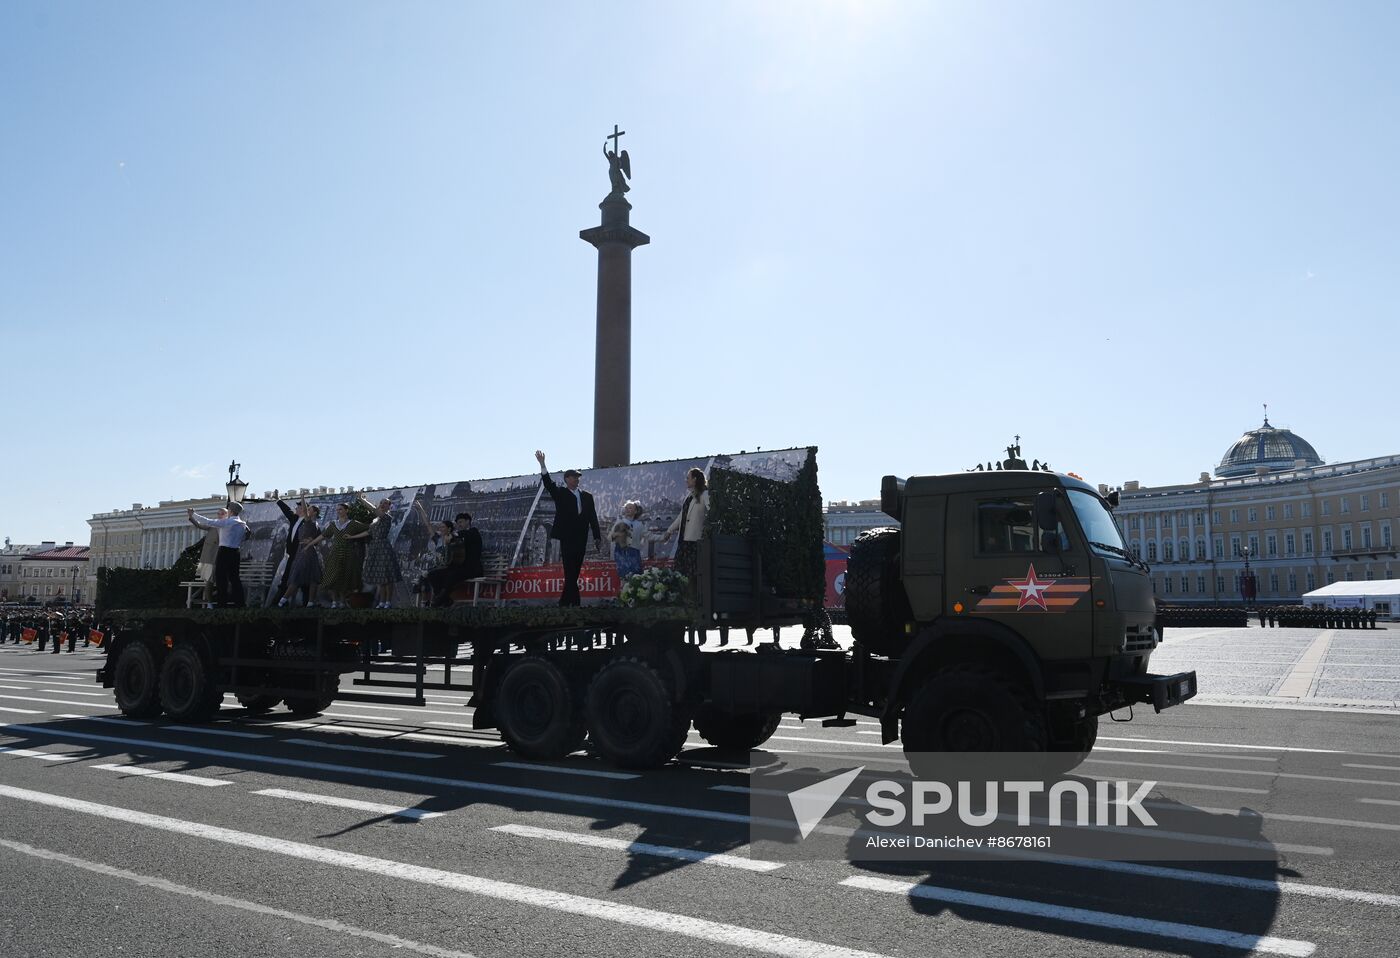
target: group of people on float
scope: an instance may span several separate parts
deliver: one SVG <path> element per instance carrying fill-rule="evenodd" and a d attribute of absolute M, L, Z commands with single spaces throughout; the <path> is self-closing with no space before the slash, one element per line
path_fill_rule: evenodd
<path fill-rule="evenodd" d="M 307 606 L 346 607 L 350 595 L 374 588 L 374 609 L 391 608 L 395 586 L 404 578 L 390 535 L 392 530 L 391 500 L 385 497 L 372 506 L 362 495 L 357 498 L 375 513 L 369 522 L 351 519 L 351 502 L 337 503 L 333 520 L 322 524 L 320 506 L 301 500 L 293 507 L 279 497 L 275 500 L 289 524 L 282 561 L 269 599 L 281 607 L 293 606 L 301 595 Z M 556 484 L 546 468 L 544 452 L 536 451 L 542 483 L 556 506 L 550 536 L 559 542 L 565 580 L 560 605 L 580 605 L 578 578 L 591 532 L 595 547 L 601 547 L 601 532 L 592 496 L 579 488 L 582 473 L 566 469 L 563 486 Z M 432 529 L 428 545 L 433 567 L 414 587 L 437 607 L 450 605 L 453 588 L 463 581 L 484 576 L 482 540 L 468 512 L 459 512 L 454 519 L 431 522 L 420 500 L 412 503 L 423 523 Z M 213 604 L 220 606 L 244 606 L 245 596 L 239 568 L 241 546 L 249 534 L 240 503 L 230 502 L 213 519 L 188 510 L 189 522 L 208 531 L 200 558 L 200 577 L 213 584 Z M 709 500 L 704 471 L 692 467 L 686 476 L 687 496 L 679 513 L 659 541 L 666 542 L 680 534 L 674 567 L 689 578 L 694 576 Z M 608 532 L 619 580 L 641 571 L 641 545 L 649 534 L 642 522 L 643 508 L 639 500 L 629 500 Z"/>

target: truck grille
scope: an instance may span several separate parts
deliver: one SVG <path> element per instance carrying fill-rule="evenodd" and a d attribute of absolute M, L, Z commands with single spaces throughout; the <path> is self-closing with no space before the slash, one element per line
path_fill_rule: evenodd
<path fill-rule="evenodd" d="M 1158 643 L 1157 630 L 1151 626 L 1135 626 L 1126 627 L 1122 648 L 1123 652 L 1137 652 L 1154 650 Z"/>

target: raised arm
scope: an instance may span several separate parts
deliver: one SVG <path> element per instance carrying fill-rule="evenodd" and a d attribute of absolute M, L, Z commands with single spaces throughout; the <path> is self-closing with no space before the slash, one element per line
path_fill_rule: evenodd
<path fill-rule="evenodd" d="M 285 503 L 285 501 L 278 497 L 276 503 L 283 514 L 289 522 L 295 522 L 296 516 L 294 510 Z"/>

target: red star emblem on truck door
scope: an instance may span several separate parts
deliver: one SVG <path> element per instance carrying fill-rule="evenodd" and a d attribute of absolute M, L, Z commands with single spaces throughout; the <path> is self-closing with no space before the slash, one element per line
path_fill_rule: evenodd
<path fill-rule="evenodd" d="M 1017 606 L 1017 612 L 1029 605 L 1036 606 L 1042 610 L 1048 611 L 1045 595 L 1053 585 L 1052 581 L 1037 579 L 1033 563 L 1028 568 L 1027 576 L 1021 580 L 1007 580 L 1020 594 Z"/>

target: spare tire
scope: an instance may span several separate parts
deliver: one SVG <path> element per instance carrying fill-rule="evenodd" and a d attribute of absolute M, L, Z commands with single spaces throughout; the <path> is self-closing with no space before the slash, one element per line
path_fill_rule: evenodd
<path fill-rule="evenodd" d="M 900 577 L 901 531 L 893 528 L 876 528 L 861 534 L 852 545 L 848 560 L 845 597 L 846 613 L 854 639 L 876 654 L 898 656 L 908 640 L 903 627 L 913 617 Z"/>

